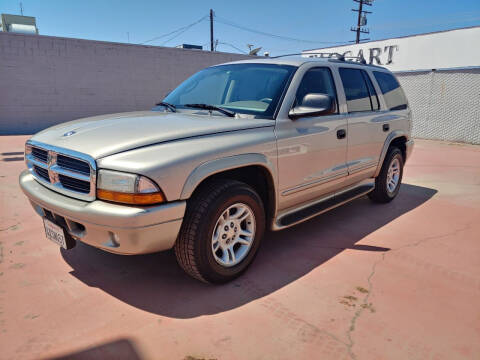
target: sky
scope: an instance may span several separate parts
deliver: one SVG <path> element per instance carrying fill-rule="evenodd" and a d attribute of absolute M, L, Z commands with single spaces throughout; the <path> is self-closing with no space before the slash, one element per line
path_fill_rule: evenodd
<path fill-rule="evenodd" d="M 174 46 L 184 43 L 202 45 L 209 50 L 210 36 L 208 13 L 211 8 L 215 13 L 214 38 L 218 40 L 218 51 L 241 53 L 248 51 L 247 43 L 262 48 L 260 54 L 266 51 L 273 55 L 299 52 L 306 49 L 313 49 L 347 43 L 356 38 L 350 27 L 356 25 L 356 13 L 350 10 L 359 4 L 351 0 L 312 0 L 292 1 L 250 0 L 196 1 L 134 0 L 0 0 L 0 13 L 20 14 L 20 1 L 26 15 L 36 17 L 40 35 L 55 36 L 163 46 Z M 433 1 L 417 0 L 376 0 L 366 9 L 373 12 L 367 16 L 370 34 L 364 36 L 372 40 L 480 25 L 480 0 Z"/>

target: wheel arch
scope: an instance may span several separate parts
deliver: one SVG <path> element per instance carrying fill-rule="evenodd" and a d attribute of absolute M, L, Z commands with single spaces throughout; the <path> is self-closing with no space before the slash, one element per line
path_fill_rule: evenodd
<path fill-rule="evenodd" d="M 378 176 L 380 172 L 386 155 L 388 151 L 391 146 L 397 146 L 402 152 L 403 157 L 405 162 L 407 156 L 407 152 L 406 145 L 409 139 L 409 135 L 405 131 L 397 130 L 390 133 L 384 143 L 378 164 L 375 172 L 374 177 Z"/>
<path fill-rule="evenodd" d="M 277 202 L 276 195 L 276 185 L 274 167 L 265 155 L 252 153 L 231 156 L 217 159 L 206 162 L 194 169 L 188 177 L 183 187 L 180 199 L 185 200 L 189 198 L 206 182 L 218 179 L 229 179 L 241 181 L 246 183 L 256 190 L 262 199 L 265 208 L 267 223 L 272 220 L 276 212 Z"/>

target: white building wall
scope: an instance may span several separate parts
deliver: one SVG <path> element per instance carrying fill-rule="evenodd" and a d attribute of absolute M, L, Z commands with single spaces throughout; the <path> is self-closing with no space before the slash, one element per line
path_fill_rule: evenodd
<path fill-rule="evenodd" d="M 305 55 L 317 52 L 329 52 L 343 54 L 350 56 L 362 56 L 370 64 L 383 66 L 394 72 L 399 71 L 440 69 L 447 68 L 458 68 L 474 66 L 480 66 L 480 26 L 469 28 L 452 30 L 448 31 L 375 41 L 332 47 L 303 51 Z"/>
<path fill-rule="evenodd" d="M 369 63 L 385 67 L 394 72 L 405 91 L 414 115 L 413 136 L 420 138 L 446 140 L 480 144 L 480 26 L 441 32 L 355 44 L 304 51 L 305 55 L 317 52 L 324 52 L 344 54 L 352 56 L 362 56 Z"/>

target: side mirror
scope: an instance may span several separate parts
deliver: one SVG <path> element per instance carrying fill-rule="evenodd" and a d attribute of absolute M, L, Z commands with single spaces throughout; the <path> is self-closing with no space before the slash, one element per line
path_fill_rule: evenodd
<path fill-rule="evenodd" d="M 327 115 L 334 113 L 336 108 L 335 102 L 331 96 L 324 94 L 311 93 L 305 95 L 303 99 L 301 104 L 293 108 L 289 112 L 289 117 L 294 120 L 303 117 L 309 117 Z"/>

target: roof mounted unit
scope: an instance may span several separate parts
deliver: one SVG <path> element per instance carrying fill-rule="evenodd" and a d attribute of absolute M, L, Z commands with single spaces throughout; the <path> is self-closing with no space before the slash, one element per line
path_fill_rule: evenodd
<path fill-rule="evenodd" d="M 257 48 L 256 48 L 252 50 L 252 48 L 249 52 L 249 55 L 256 56 L 258 55 L 258 53 L 262 48 L 263 47 L 259 47 Z"/>
<path fill-rule="evenodd" d="M 191 49 L 203 50 L 203 46 L 199 45 L 187 44 L 179 44 L 181 45 L 177 45 L 176 48 Z"/>
<path fill-rule="evenodd" d="M 1 14 L 2 31 L 7 32 L 19 33 L 26 34 L 38 34 L 38 29 L 36 25 L 36 21 L 35 17 L 17 15 L 5 14 Z"/>

